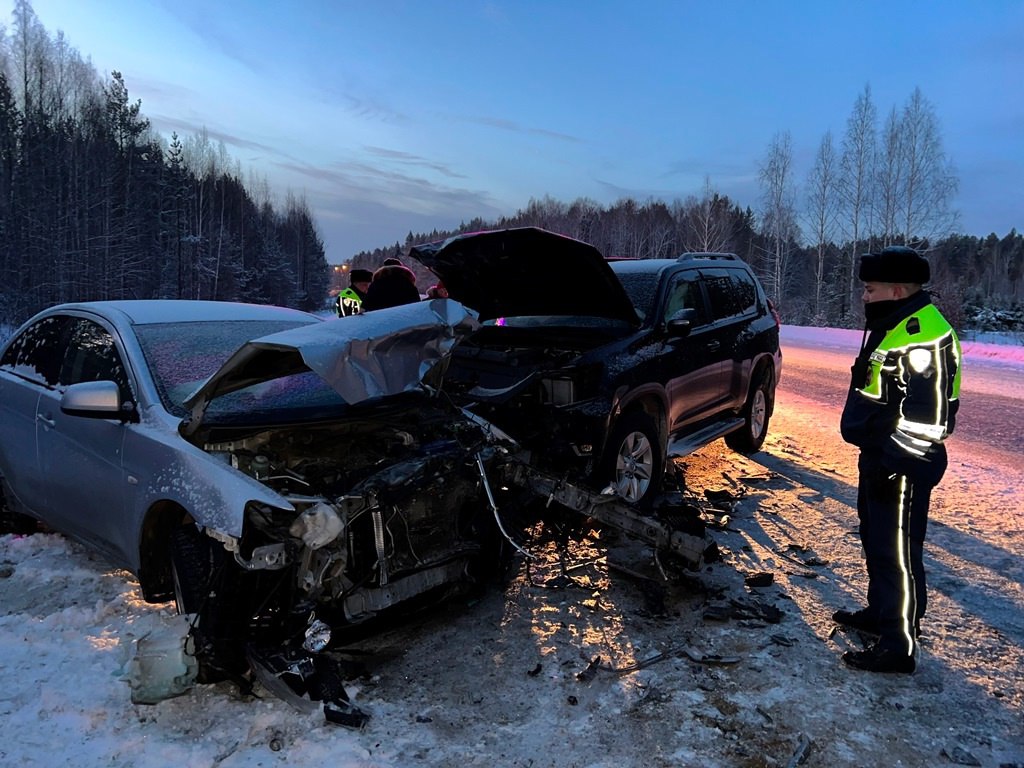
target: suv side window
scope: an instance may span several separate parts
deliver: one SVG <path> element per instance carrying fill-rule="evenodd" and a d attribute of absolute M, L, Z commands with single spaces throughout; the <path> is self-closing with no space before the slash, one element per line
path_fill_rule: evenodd
<path fill-rule="evenodd" d="M 671 277 L 667 293 L 662 321 L 666 322 L 682 309 L 692 309 L 696 311 L 696 316 L 692 325 L 697 326 L 706 324 L 708 320 L 698 279 L 698 274 L 694 272 L 681 272 Z"/>
<path fill-rule="evenodd" d="M 47 386 L 55 386 L 58 381 L 58 374 L 64 351 L 64 332 L 71 318 L 67 316 L 58 315 L 44 318 L 29 327 L 11 342 L 0 360 L 0 365 L 18 375 Z"/>
<path fill-rule="evenodd" d="M 122 399 L 130 399 L 131 394 L 124 366 L 111 334 L 104 328 L 92 321 L 82 318 L 76 318 L 70 328 L 68 348 L 59 373 L 59 384 L 68 385 L 82 382 L 108 380 L 118 384 Z"/>
<path fill-rule="evenodd" d="M 757 293 L 753 277 L 744 270 L 716 270 L 704 276 L 713 315 L 716 321 L 756 313 Z"/>

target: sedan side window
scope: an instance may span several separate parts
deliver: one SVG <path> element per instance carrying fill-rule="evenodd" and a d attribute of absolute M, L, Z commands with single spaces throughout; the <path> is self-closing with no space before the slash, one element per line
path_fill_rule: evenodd
<path fill-rule="evenodd" d="M 83 382 L 107 380 L 118 383 L 122 399 L 131 399 L 131 392 L 122 360 L 110 333 L 100 325 L 85 319 L 75 319 L 70 330 L 68 348 L 61 367 L 58 384 L 67 385 Z"/>
<path fill-rule="evenodd" d="M 30 326 L 21 334 L 13 340 L 4 353 L 0 365 L 18 375 L 51 387 L 57 384 L 60 367 L 64 352 L 64 332 L 71 318 L 67 316 L 57 315 L 44 318 Z"/>

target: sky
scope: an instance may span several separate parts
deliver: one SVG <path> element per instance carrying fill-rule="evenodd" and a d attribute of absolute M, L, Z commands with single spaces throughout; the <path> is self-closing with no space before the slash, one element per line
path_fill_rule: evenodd
<path fill-rule="evenodd" d="M 330 264 L 346 261 L 357 252 L 405 241 L 406 234 L 453 228 L 476 217 L 493 221 L 547 196 L 566 203 L 585 197 L 605 206 L 625 197 L 672 201 L 702 194 L 706 184 L 745 207 L 760 208 L 757 173 L 773 137 L 788 130 L 793 140 L 795 178 L 802 183 L 825 132 L 840 140 L 857 96 L 869 85 L 880 119 L 901 108 L 918 86 L 937 113 L 946 151 L 959 174 L 960 231 L 974 236 L 1003 235 L 1024 225 L 1024 3 L 1020 0 L 868 0 L 854 3 L 801 0 L 759 2 L 482 0 L 339 2 L 323 0 L 33 0 L 30 5 L 51 35 L 59 31 L 103 76 L 118 70 L 155 130 L 190 137 L 203 129 L 249 172 L 267 179 L 275 196 L 303 195 L 313 212 Z M 13 0 L 0 0 L 0 21 L 10 22 Z"/>

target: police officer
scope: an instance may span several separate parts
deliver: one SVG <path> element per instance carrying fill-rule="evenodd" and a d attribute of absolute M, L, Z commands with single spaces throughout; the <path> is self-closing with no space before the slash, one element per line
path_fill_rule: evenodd
<path fill-rule="evenodd" d="M 336 300 L 336 310 L 340 318 L 341 317 L 357 314 L 361 311 L 361 307 L 374 274 L 367 269 L 353 269 L 350 273 L 350 285 L 339 293 Z"/>
<path fill-rule="evenodd" d="M 961 348 L 956 334 L 922 287 L 930 278 L 929 262 L 910 247 L 891 247 L 861 257 L 859 275 L 864 284 L 866 328 L 862 348 L 852 368 L 852 378 L 841 420 L 842 439 L 860 448 L 858 499 L 859 530 L 868 574 L 867 606 L 857 611 L 837 611 L 832 618 L 838 623 L 879 636 L 877 642 L 864 650 L 845 652 L 842 660 L 851 667 L 876 672 L 912 674 L 916 666 L 917 639 L 927 600 L 923 559 L 923 548 L 931 490 L 942 478 L 948 462 L 943 441 L 953 430 L 958 407 L 961 372 Z"/>

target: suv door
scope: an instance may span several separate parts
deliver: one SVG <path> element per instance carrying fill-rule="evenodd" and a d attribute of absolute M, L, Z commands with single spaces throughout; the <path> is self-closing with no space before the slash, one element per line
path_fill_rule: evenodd
<path fill-rule="evenodd" d="M 43 393 L 39 400 L 38 418 L 39 424 L 38 441 L 41 472 L 47 483 L 47 515 L 56 527 L 91 542 L 120 561 L 127 560 L 123 552 L 115 550 L 103 542 L 121 541 L 121 548 L 127 547 L 133 534 L 123 520 L 124 486 L 122 455 L 125 433 L 129 426 L 116 418 L 104 419 L 69 415 L 61 412 L 61 397 L 66 386 L 85 381 L 116 381 L 123 399 L 131 393 L 123 360 L 111 332 L 93 320 L 75 316 L 67 329 L 68 342 L 58 377 L 58 388 Z M 97 510 L 98 519 L 83 518 L 85 508 Z M 79 502 L 86 496 L 90 499 L 88 505 Z"/>
<path fill-rule="evenodd" d="M 681 270 L 668 274 L 661 310 L 660 322 L 665 325 L 682 310 L 692 310 L 690 333 L 683 336 L 668 335 L 665 342 L 666 354 L 662 362 L 669 405 L 669 428 L 672 433 L 704 419 L 720 398 L 720 341 L 717 336 L 701 285 L 701 276 L 697 270 Z"/>
<path fill-rule="evenodd" d="M 750 362 L 747 358 L 747 345 L 752 336 L 751 321 L 758 315 L 757 289 L 752 275 L 744 269 L 720 267 L 700 269 L 701 279 L 705 289 L 712 317 L 713 335 L 719 345 L 717 367 L 719 378 L 718 402 L 721 408 L 733 408 L 741 406 L 747 395 Z"/>

